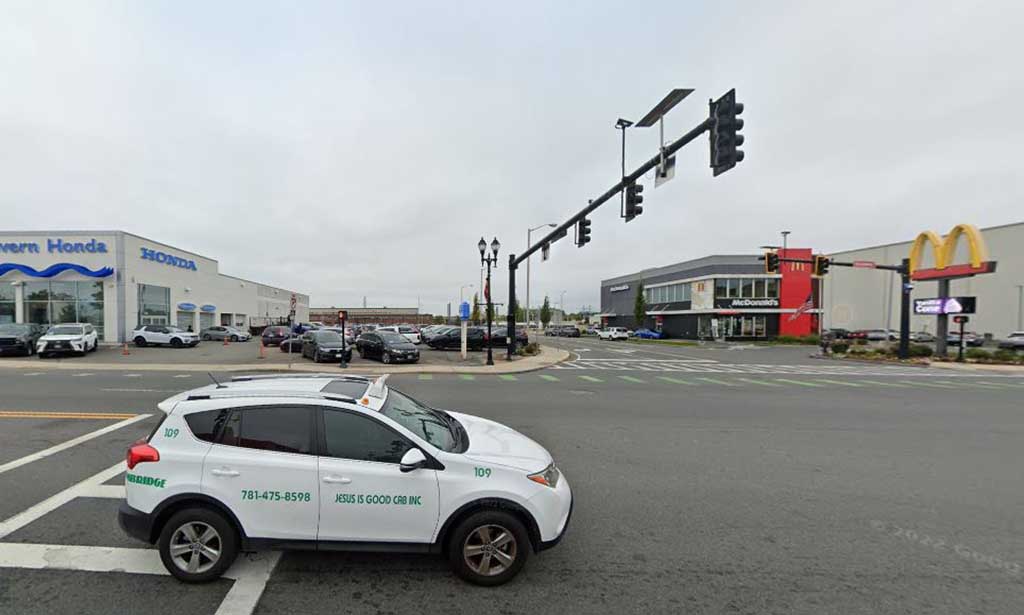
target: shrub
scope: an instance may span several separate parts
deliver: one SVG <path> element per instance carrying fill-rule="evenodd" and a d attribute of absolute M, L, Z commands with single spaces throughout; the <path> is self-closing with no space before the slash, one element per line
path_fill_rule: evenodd
<path fill-rule="evenodd" d="M 869 350 L 859 347 L 855 346 L 855 347 L 849 349 L 848 353 L 851 355 L 855 355 L 862 356 L 868 354 Z"/>
<path fill-rule="evenodd" d="M 855 340 L 855 344 L 859 346 L 866 346 L 868 343 L 866 339 L 862 338 L 858 338 Z"/>
<path fill-rule="evenodd" d="M 842 354 L 847 352 L 850 348 L 849 343 L 845 342 L 836 342 L 831 345 L 831 348 L 834 353 Z"/>
<path fill-rule="evenodd" d="M 931 346 L 920 344 L 911 344 L 909 348 L 909 355 L 912 357 L 931 357 L 934 352 Z"/>
<path fill-rule="evenodd" d="M 781 344 L 794 344 L 817 345 L 820 343 L 820 338 L 816 335 L 795 336 L 789 335 L 780 335 L 775 338 L 775 342 Z"/>
<path fill-rule="evenodd" d="M 523 356 L 532 356 L 540 353 L 540 345 L 536 342 L 531 342 L 523 346 L 519 346 L 516 351 L 516 354 Z"/>
<path fill-rule="evenodd" d="M 993 355 L 986 350 L 979 348 L 970 348 L 965 351 L 965 357 L 969 359 L 982 360 L 989 360 Z"/>
<path fill-rule="evenodd" d="M 999 349 L 992 354 L 992 358 L 998 361 L 1003 362 L 1015 362 L 1017 358 L 1015 350 L 1005 349 Z"/>

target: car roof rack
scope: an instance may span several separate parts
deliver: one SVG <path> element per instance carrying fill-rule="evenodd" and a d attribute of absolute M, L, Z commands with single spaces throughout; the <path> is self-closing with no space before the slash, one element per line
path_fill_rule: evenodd
<path fill-rule="evenodd" d="M 302 391 L 289 391 L 285 392 L 273 390 L 248 390 L 217 389 L 204 393 L 190 394 L 184 401 L 191 401 L 253 397 L 280 398 L 324 399 L 334 401 L 346 402 L 356 404 L 356 399 L 347 396 L 331 393 L 326 393 Z"/>
<path fill-rule="evenodd" d="M 361 382 L 371 382 L 372 378 L 352 375 L 343 375 L 320 372 L 316 373 L 293 374 L 246 375 L 232 377 L 231 382 L 247 382 L 265 380 L 290 379 L 321 379 L 328 378 L 338 380 Z"/>

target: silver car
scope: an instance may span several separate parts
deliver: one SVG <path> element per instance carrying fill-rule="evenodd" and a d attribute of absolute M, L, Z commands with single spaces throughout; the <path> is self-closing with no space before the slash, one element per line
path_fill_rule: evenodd
<path fill-rule="evenodd" d="M 205 341 L 218 340 L 222 340 L 227 339 L 232 342 L 243 342 L 251 340 L 251 336 L 248 332 L 229 326 L 214 326 L 201 330 L 200 335 L 201 339 Z"/>

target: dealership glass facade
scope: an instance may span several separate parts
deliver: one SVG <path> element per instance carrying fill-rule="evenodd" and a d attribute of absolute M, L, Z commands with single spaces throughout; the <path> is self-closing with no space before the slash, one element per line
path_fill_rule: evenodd
<path fill-rule="evenodd" d="M 102 282 L 47 281 L 49 282 L 24 282 L 23 299 L 25 322 L 46 325 L 73 322 L 88 323 L 93 324 L 99 335 L 103 336 L 104 326 L 104 291 Z M 0 322 L 3 322 L 4 307 L 0 306 Z"/>
<path fill-rule="evenodd" d="M 171 307 L 170 302 L 170 288 L 145 284 L 138 284 L 138 304 L 139 308 L 137 321 L 137 325 L 165 325 L 170 324 Z"/>
<path fill-rule="evenodd" d="M 774 278 L 715 278 L 715 298 L 779 298 L 779 292 L 778 279 Z"/>
<path fill-rule="evenodd" d="M 668 303 L 686 301 L 691 301 L 691 288 L 689 283 L 678 283 L 664 286 L 645 288 L 645 297 L 648 304 Z"/>
<path fill-rule="evenodd" d="M 16 317 L 15 290 L 12 285 L 4 283 L 0 283 L 0 324 L 13 323 Z"/>

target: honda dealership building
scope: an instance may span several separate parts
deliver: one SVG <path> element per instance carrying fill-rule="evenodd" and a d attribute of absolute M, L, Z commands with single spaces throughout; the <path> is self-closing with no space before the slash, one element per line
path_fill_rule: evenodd
<path fill-rule="evenodd" d="M 308 321 L 309 298 L 299 292 L 222 274 L 216 260 L 122 231 L 0 232 L 0 323 L 35 323 L 92 322 L 105 342 L 125 342 L 134 328 L 143 324 L 169 324 L 196 331 L 215 325 L 229 325 L 243 328 L 287 320 L 294 312 L 294 320 Z"/>

